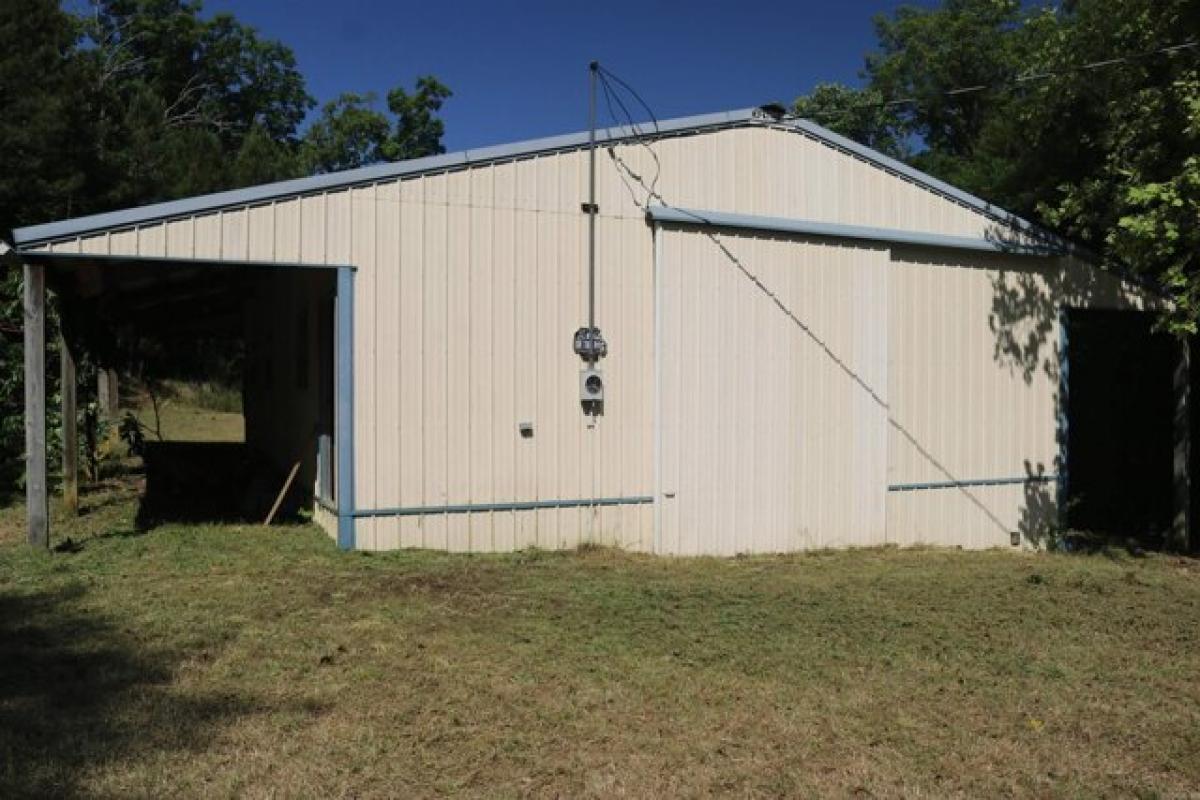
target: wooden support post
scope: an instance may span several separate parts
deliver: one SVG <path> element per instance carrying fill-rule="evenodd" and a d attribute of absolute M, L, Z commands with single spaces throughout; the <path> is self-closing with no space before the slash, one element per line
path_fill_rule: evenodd
<path fill-rule="evenodd" d="M 49 525 L 47 487 L 45 347 L 45 269 L 43 265 L 26 263 L 23 268 L 24 286 L 24 355 L 27 519 L 28 541 L 32 546 L 46 548 L 49 543 Z"/>
<path fill-rule="evenodd" d="M 62 492 L 64 507 L 67 513 L 73 515 L 78 514 L 78 450 L 76 402 L 76 368 L 73 356 L 65 340 L 60 337 L 61 365 L 61 430 L 62 452 Z"/>
<path fill-rule="evenodd" d="M 116 421 L 119 411 L 119 391 L 118 376 L 116 370 L 111 367 L 101 367 L 97 373 L 98 386 L 97 391 L 101 415 L 108 421 Z"/>
<path fill-rule="evenodd" d="M 1174 374 L 1174 450 L 1173 467 L 1174 509 L 1170 548 L 1182 552 L 1189 552 L 1191 545 L 1191 529 L 1190 430 L 1190 340 L 1185 339 L 1180 344 L 1180 350 Z"/>

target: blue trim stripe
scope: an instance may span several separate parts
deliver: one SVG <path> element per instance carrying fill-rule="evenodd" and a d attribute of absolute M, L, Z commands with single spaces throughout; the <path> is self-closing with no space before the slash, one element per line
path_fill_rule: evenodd
<path fill-rule="evenodd" d="M 937 482 L 896 484 L 888 486 L 888 492 L 901 492 L 940 489 L 991 486 L 1052 482 L 1057 480 L 1057 476 L 1052 474 L 1014 477 L 972 479 Z"/>
<path fill-rule="evenodd" d="M 407 516 L 469 513 L 480 513 L 498 511 L 519 511 L 541 509 L 552 509 L 643 504 L 653 503 L 653 496 L 634 496 L 632 497 L 620 497 L 556 500 L 521 501 L 494 503 L 371 509 L 359 509 L 352 512 L 352 516 L 357 518 L 370 517 Z"/>
<path fill-rule="evenodd" d="M 997 238 L 957 236 L 788 218 L 782 218 L 660 206 L 651 206 L 646 214 L 652 222 L 740 229 L 811 236 L 849 239 L 896 244 L 1038 256 L 1055 256 L 1064 254 L 1062 248 L 1038 242 L 1005 241 Z"/>
<path fill-rule="evenodd" d="M 355 548 L 354 505 L 355 501 L 354 394 L 353 342 L 354 326 L 354 271 L 349 268 L 339 268 L 337 276 L 336 312 L 337 319 L 336 362 L 336 445 L 337 455 L 336 497 L 338 518 L 337 539 L 339 549 L 350 550 Z"/>

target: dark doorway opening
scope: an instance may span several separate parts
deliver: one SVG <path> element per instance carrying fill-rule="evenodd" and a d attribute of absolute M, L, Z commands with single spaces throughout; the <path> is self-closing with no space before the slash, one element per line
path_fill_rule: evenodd
<path fill-rule="evenodd" d="M 1167 542 L 1173 514 L 1174 404 L 1174 373 L 1179 356 L 1179 343 L 1169 334 L 1153 332 L 1153 315 L 1134 311 L 1072 309 L 1067 314 L 1068 359 L 1067 496 L 1066 522 L 1069 529 L 1091 533 L 1103 541 L 1133 543 L 1156 550 Z"/>
<path fill-rule="evenodd" d="M 136 449 L 132 439 L 113 448 L 113 462 L 140 492 L 135 528 L 146 531 L 163 523 L 262 522 L 273 507 L 275 521 L 306 517 L 318 492 L 327 505 L 332 502 L 333 416 L 333 300 L 337 275 L 332 269 L 90 256 L 49 256 L 48 281 L 60 311 L 64 336 L 73 351 L 119 373 L 124 390 L 119 419 L 110 421 L 108 433 L 138 431 Z M 317 486 L 317 474 L 331 477 Z"/>

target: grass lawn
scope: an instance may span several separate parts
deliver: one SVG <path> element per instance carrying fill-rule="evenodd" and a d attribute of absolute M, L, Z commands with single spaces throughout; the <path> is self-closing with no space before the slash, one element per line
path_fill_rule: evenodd
<path fill-rule="evenodd" d="M 56 540 L 71 536 L 69 552 L 33 553 L 24 545 L 21 508 L 0 512 L 0 795 L 200 796 L 647 796 L 699 794 L 881 796 L 1180 796 L 1200 794 L 1200 563 L 1181 559 L 878 550 L 774 558 L 674 560 L 603 551 L 476 556 L 427 553 L 342 554 L 314 527 L 171 526 L 135 531 L 136 482 L 126 477 L 84 495 L 84 516 L 68 522 L 55 512 Z"/>

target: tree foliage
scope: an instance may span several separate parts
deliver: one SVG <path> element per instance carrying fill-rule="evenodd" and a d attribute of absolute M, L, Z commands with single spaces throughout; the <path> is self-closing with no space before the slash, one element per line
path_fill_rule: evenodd
<path fill-rule="evenodd" d="M 312 126 L 303 125 L 315 105 L 289 46 L 264 37 L 229 14 L 204 15 L 199 0 L 92 0 L 78 12 L 65 11 L 58 0 L 4 0 L 0 5 L 0 235 L 23 225 L 349 167 L 373 161 L 410 158 L 442 151 L 443 126 L 438 114 L 451 92 L 433 77 L 420 77 L 412 93 L 399 86 L 387 94 L 388 115 L 372 110 L 370 98 L 350 93 L 325 106 Z M 0 489 L 10 485 L 23 448 L 21 275 L 18 269 L 0 269 Z M 94 388 L 90 375 L 82 375 L 83 407 Z M 51 336 L 57 330 L 51 314 Z"/>
<path fill-rule="evenodd" d="M 1195 333 L 1200 312 L 1200 87 L 1196 48 L 1161 54 L 1162 47 L 1194 40 L 1200 28 L 1200 0 L 1074 0 L 1056 5 L 1033 5 L 1012 0 L 945 0 L 933 9 L 905 7 L 875 20 L 878 48 L 866 57 L 863 89 L 832 91 L 824 85 L 797 101 L 795 109 L 840 132 L 891 153 L 892 142 L 913 143 L 912 152 L 900 153 L 917 167 L 1022 214 L 1030 215 L 1095 252 L 1103 266 L 1138 274 L 1165 287 L 1175 301 L 1162 320 L 1175 333 Z"/>
<path fill-rule="evenodd" d="M 312 124 L 304 143 L 302 159 L 308 171 L 318 173 L 348 169 L 375 162 L 411 159 L 444 152 L 441 142 L 444 131 L 443 122 L 435 115 L 452 92 L 432 76 L 424 76 L 417 79 L 415 91 L 410 94 L 402 87 L 396 87 L 388 93 L 387 107 L 393 118 L 375 108 L 377 97 L 372 94 L 345 93 L 322 108 L 321 117 Z"/>
<path fill-rule="evenodd" d="M 824 83 L 816 85 L 811 93 L 795 100 L 792 113 L 809 119 L 889 156 L 900 158 L 908 155 L 900 120 L 893 108 L 886 103 L 880 91 L 870 87 L 858 89 L 835 83 Z"/>

